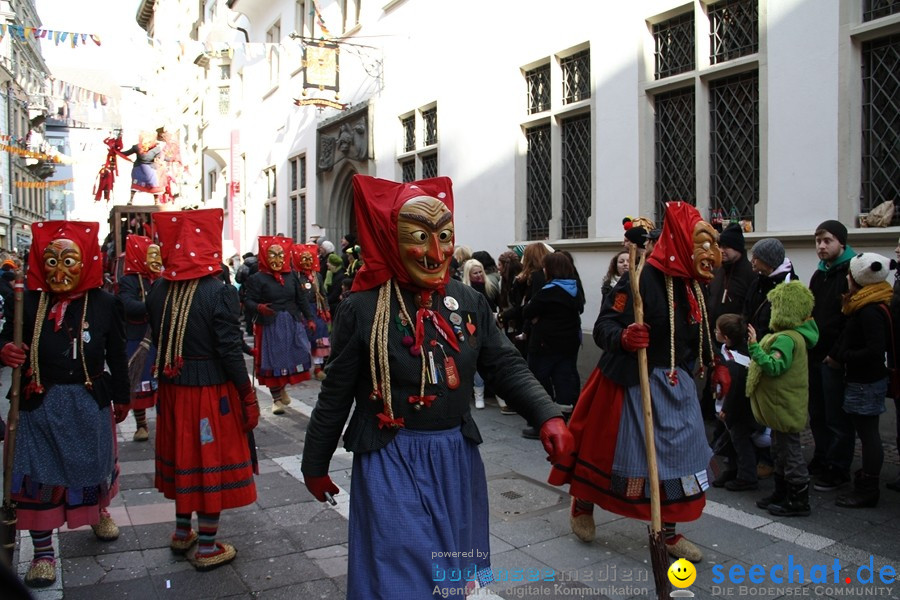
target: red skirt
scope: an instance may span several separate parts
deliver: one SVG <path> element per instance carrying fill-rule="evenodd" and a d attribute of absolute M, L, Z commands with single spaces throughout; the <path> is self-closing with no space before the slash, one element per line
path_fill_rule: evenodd
<path fill-rule="evenodd" d="M 157 412 L 156 461 L 155 487 L 167 498 L 175 500 L 177 513 L 218 513 L 225 509 L 244 506 L 256 501 L 256 492 L 248 436 L 242 429 L 243 417 L 237 392 L 232 383 L 207 386 L 181 386 L 160 382 Z"/>
<path fill-rule="evenodd" d="M 569 492 L 574 497 L 591 502 L 613 513 L 635 519 L 650 520 L 650 499 L 643 478 L 629 479 L 623 485 L 621 480 L 613 481 L 612 468 L 617 446 L 624 399 L 624 388 L 605 377 L 599 369 L 595 369 L 583 388 L 568 426 L 575 439 L 576 454 L 569 463 L 553 465 L 549 481 L 555 485 L 570 484 Z M 667 522 L 688 522 L 699 518 L 705 505 L 705 495 L 702 491 L 690 495 L 674 491 L 668 495 L 666 483 L 660 481 L 662 521 Z"/>

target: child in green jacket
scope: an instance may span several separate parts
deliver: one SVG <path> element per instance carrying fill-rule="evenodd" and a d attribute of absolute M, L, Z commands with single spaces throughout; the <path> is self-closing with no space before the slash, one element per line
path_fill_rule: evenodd
<path fill-rule="evenodd" d="M 775 490 L 773 494 L 758 501 L 757 505 L 777 516 L 806 516 L 810 515 L 809 498 L 809 475 L 801 447 L 800 434 L 807 427 L 808 404 L 808 373 L 807 350 L 819 340 L 818 328 L 811 316 L 814 300 L 812 293 L 802 282 L 794 281 L 778 285 L 768 293 L 767 298 L 771 305 L 770 333 L 757 343 L 756 332 L 752 325 L 748 327 L 749 352 L 751 359 L 747 380 L 747 390 L 755 420 L 772 429 L 772 452 L 775 463 Z"/>

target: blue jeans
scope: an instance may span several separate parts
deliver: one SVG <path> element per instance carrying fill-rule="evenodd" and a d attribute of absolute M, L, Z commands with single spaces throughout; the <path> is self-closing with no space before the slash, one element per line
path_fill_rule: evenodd
<path fill-rule="evenodd" d="M 577 356 L 546 355 L 530 353 L 528 357 L 528 363 L 532 372 L 550 396 L 558 405 L 575 405 L 580 392 L 580 378 L 577 368 Z"/>

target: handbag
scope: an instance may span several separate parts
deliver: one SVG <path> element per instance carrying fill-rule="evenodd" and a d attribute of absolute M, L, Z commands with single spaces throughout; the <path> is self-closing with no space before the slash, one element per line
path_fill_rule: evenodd
<path fill-rule="evenodd" d="M 897 358 L 895 340 L 895 334 L 890 311 L 885 304 L 881 304 L 882 309 L 885 311 L 889 324 L 889 334 L 891 342 L 891 353 L 888 362 L 888 369 L 889 375 L 887 396 L 896 399 L 900 398 L 900 370 L 897 369 L 896 360 Z"/>

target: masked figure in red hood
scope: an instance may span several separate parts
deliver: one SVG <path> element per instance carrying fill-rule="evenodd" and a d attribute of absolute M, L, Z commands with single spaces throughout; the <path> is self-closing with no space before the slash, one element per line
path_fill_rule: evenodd
<path fill-rule="evenodd" d="M 129 371 L 133 378 L 131 384 L 131 406 L 134 413 L 137 428 L 133 437 L 134 441 L 147 441 L 150 435 L 145 410 L 156 405 L 158 383 L 153 371 L 157 349 L 150 335 L 146 298 L 152 284 L 159 276 L 162 269 L 160 247 L 149 237 L 131 234 L 126 237 L 124 274 L 118 281 L 118 295 L 124 306 L 126 322 L 125 327 L 127 344 L 126 348 L 129 359 Z"/>
<path fill-rule="evenodd" d="M 450 179 L 442 177 L 404 184 L 357 175 L 352 179 L 360 245 L 365 249 L 365 263 L 354 279 L 353 291 L 341 304 L 333 322 L 331 361 L 307 430 L 302 465 L 306 486 L 320 502 L 340 491 L 328 476 L 329 464 L 351 410 L 356 407 L 344 437 L 346 448 L 354 453 L 350 501 L 348 599 L 423 598 L 433 595 L 433 569 L 474 569 L 483 584 L 490 571 L 488 507 L 485 474 L 478 447 L 481 437 L 471 413 L 475 369 L 507 402 L 541 432 L 542 443 L 554 463 L 570 457 L 572 440 L 559 410 L 533 376 L 521 356 L 497 327 L 485 296 L 449 277 L 449 268 L 454 246 L 453 199 Z M 432 559 L 435 546 L 467 557 Z M 475 581 L 455 584 L 460 595 Z"/>
<path fill-rule="evenodd" d="M 330 354 L 329 326 L 331 319 L 328 301 L 323 291 L 320 270 L 318 246 L 314 244 L 294 244 L 291 253 L 293 267 L 300 281 L 300 285 L 311 308 L 314 308 L 314 317 L 315 329 L 307 329 L 311 350 L 314 376 L 319 380 L 325 379 L 325 372 L 323 368 L 325 360 Z"/>
<path fill-rule="evenodd" d="M 259 408 L 243 355 L 237 291 L 219 278 L 221 264 L 223 213 L 221 209 L 157 212 L 151 218 L 159 238 L 162 263 L 161 279 L 152 286 L 146 301 L 153 340 L 158 350 L 155 364 L 158 386 L 155 487 L 175 504 L 175 531 L 168 542 L 172 552 L 182 556 L 197 543 L 191 562 L 198 571 L 210 570 L 233 561 L 237 553 L 231 544 L 215 541 L 221 511 L 244 506 L 256 501 L 252 431 L 258 423 Z M 196 511 L 200 534 L 191 528 L 192 516 Z"/>
<path fill-rule="evenodd" d="M 620 515 L 649 521 L 650 513 L 641 398 L 636 349 L 646 348 L 654 413 L 656 450 L 663 496 L 662 509 L 668 554 L 693 561 L 703 560 L 701 550 L 675 531 L 675 523 L 698 519 L 705 504 L 706 473 L 712 454 L 706 438 L 693 375 L 693 369 L 713 362 L 712 338 L 705 308 L 704 287 L 721 261 L 715 230 L 701 218 L 695 207 L 682 202 L 669 202 L 660 238 L 647 259 L 639 281 L 646 323 L 635 324 L 630 286 L 630 272 L 624 275 L 604 301 L 593 331 L 594 340 L 604 351 L 597 368 L 584 387 L 569 424 L 576 441 L 577 458 L 563 468 L 554 467 L 551 480 L 556 483 L 570 483 L 572 529 L 585 542 L 594 539 L 593 504 Z"/>
<path fill-rule="evenodd" d="M 282 414 L 291 400 L 286 387 L 309 379 L 312 365 L 311 343 L 306 331 L 317 331 L 314 316 L 299 274 L 291 270 L 293 239 L 281 236 L 259 236 L 259 271 L 250 276 L 243 285 L 245 310 L 254 319 L 255 359 L 256 376 L 260 383 L 269 387 L 273 400 L 272 413 Z"/>
<path fill-rule="evenodd" d="M 65 524 L 71 529 L 90 524 L 101 541 L 118 538 L 118 528 L 105 509 L 118 491 L 114 422 L 120 422 L 128 415 L 129 397 L 123 309 L 118 298 L 100 289 L 102 282 L 102 264 L 98 240 L 98 224 L 72 221 L 34 222 L 24 301 L 23 343 L 20 348 L 13 343 L 13 319 L 7 319 L 0 338 L 0 361 L 11 367 L 23 366 L 23 390 L 12 476 L 12 498 L 17 504 L 17 529 L 30 530 L 36 553 L 24 581 L 33 588 L 49 585 L 55 580 L 55 559 L 51 538 L 52 530 Z"/>

